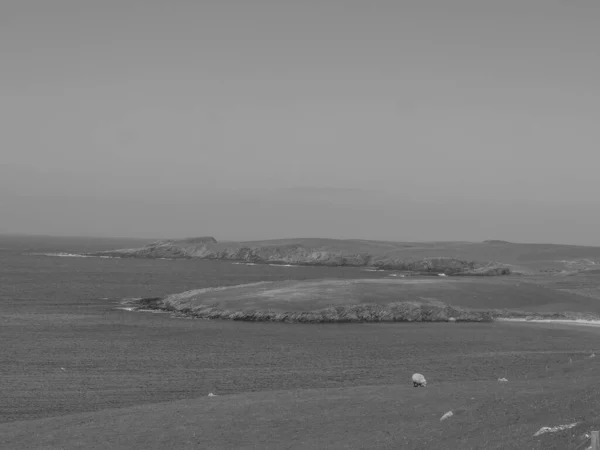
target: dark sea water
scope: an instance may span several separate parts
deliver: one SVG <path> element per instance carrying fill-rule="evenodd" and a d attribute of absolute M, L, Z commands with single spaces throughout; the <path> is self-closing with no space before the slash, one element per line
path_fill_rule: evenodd
<path fill-rule="evenodd" d="M 310 369 L 332 354 L 315 355 L 312 346 L 322 345 L 314 331 L 277 324 L 257 324 L 174 319 L 167 315 L 131 312 L 117 309 L 123 298 L 160 296 L 197 288 L 232 285 L 257 281 L 338 277 L 345 278 L 386 276 L 348 268 L 276 267 L 266 265 L 248 265 L 209 261 L 64 257 L 56 254 L 72 254 L 143 245 L 143 241 L 77 238 L 0 236 L 0 421 L 25 419 L 102 408 L 206 395 L 210 390 L 221 393 L 327 384 L 342 378 L 334 369 L 322 367 L 321 382 Z M 344 340 L 333 333 L 334 353 L 344 352 Z M 330 327 L 328 333 L 339 328 Z"/>
<path fill-rule="evenodd" d="M 42 302 L 86 302 L 100 298 L 119 299 L 129 297 L 152 297 L 199 288 L 232 285 L 265 280 L 309 279 L 329 277 L 351 278 L 362 277 L 379 278 L 387 275 L 350 268 L 279 267 L 265 265 L 246 265 L 220 261 L 99 258 L 86 258 L 63 256 L 50 256 L 60 254 L 75 254 L 126 247 L 139 247 L 147 241 L 104 239 L 0 236 L 0 299 L 7 301 L 26 300 L 36 300 Z"/>
<path fill-rule="evenodd" d="M 76 253 L 143 245 L 144 242 L 122 240 L 0 236 L 0 423 L 204 396 L 211 392 L 222 395 L 255 391 L 391 384 L 407 381 L 416 370 L 428 374 L 428 379 L 462 380 L 467 366 L 470 379 L 493 379 L 509 370 L 516 378 L 536 365 L 547 364 L 548 353 L 526 354 L 546 349 L 561 353 L 588 351 L 596 345 L 597 335 L 568 330 L 546 330 L 542 342 L 533 327 L 522 327 L 523 332 L 507 332 L 509 325 L 471 324 L 296 324 L 213 321 L 174 318 L 169 315 L 118 310 L 119 303 L 123 298 L 160 296 L 197 288 L 230 285 L 266 280 L 384 277 L 388 274 L 349 268 L 334 268 L 253 266 L 209 261 L 112 259 L 47 256 L 58 253 Z"/>

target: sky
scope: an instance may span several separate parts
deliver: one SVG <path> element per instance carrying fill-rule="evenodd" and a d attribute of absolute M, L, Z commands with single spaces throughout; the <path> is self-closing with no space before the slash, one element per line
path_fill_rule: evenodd
<path fill-rule="evenodd" d="M 19 233 L 160 238 L 211 235 L 222 240 L 315 237 L 399 240 L 502 240 L 600 245 L 600 2 L 544 0 L 302 0 L 1 0 L 0 5 L 0 233 Z"/>

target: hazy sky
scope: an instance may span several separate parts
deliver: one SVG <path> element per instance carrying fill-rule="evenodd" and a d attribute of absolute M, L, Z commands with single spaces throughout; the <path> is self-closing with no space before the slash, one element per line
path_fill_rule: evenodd
<path fill-rule="evenodd" d="M 157 237 L 213 235 L 219 240 L 310 236 L 410 240 L 500 240 L 600 244 L 600 2 L 592 0 L 413 0 L 295 0 L 0 0 L 0 232 Z"/>

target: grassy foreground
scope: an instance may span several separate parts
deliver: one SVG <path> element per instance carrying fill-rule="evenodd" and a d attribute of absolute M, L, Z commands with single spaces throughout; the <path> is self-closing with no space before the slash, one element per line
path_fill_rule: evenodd
<path fill-rule="evenodd" d="M 570 364 L 565 357 L 550 369 L 536 366 L 522 379 L 509 377 L 509 383 L 499 383 L 495 380 L 473 381 L 465 374 L 464 380 L 433 380 L 426 389 L 415 389 L 401 380 L 395 384 L 354 386 L 350 387 L 270 391 L 221 395 L 115 409 L 0 425 L 0 444 L 2 448 L 43 449 L 189 449 L 193 448 L 214 449 L 295 449 L 322 448 L 417 449 L 436 448 L 459 449 L 518 449 L 563 450 L 585 445 L 589 431 L 598 428 L 600 421 L 597 405 L 600 400 L 600 392 L 596 388 L 596 375 L 600 367 L 599 361 L 581 355 Z M 577 423 L 573 429 L 533 437 L 541 427 L 568 424 Z M 442 422 L 439 418 L 448 411 L 453 411 L 454 416 Z"/>
<path fill-rule="evenodd" d="M 598 351 L 599 328 L 533 324 L 491 323 L 429 323 L 296 326 L 276 323 L 177 320 L 165 314 L 139 314 L 115 309 L 116 304 L 93 301 L 65 303 L 58 298 L 54 302 L 8 301 L 0 313 L 0 335 L 5 351 L 0 353 L 0 423 L 0 448 L 17 450 L 112 449 L 279 449 L 283 448 L 454 449 L 575 449 L 584 433 L 599 428 L 597 376 L 600 358 L 590 359 L 590 353 Z M 581 421 L 574 430 L 533 438 L 541 426 L 552 426 Z M 428 377 L 427 389 L 414 389 L 410 383 L 411 374 L 418 371 Z M 440 423 L 440 417 L 451 409 L 455 416 Z M 498 377 L 507 377 L 508 383 L 497 383 Z"/>

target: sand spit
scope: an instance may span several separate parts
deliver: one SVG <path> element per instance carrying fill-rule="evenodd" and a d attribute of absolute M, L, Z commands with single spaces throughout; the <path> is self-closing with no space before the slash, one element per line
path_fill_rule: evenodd
<path fill-rule="evenodd" d="M 600 327 L 600 320 L 574 319 L 537 319 L 515 318 L 496 318 L 495 321 L 516 322 L 536 323 L 557 324 L 562 324 L 584 326 Z"/>

